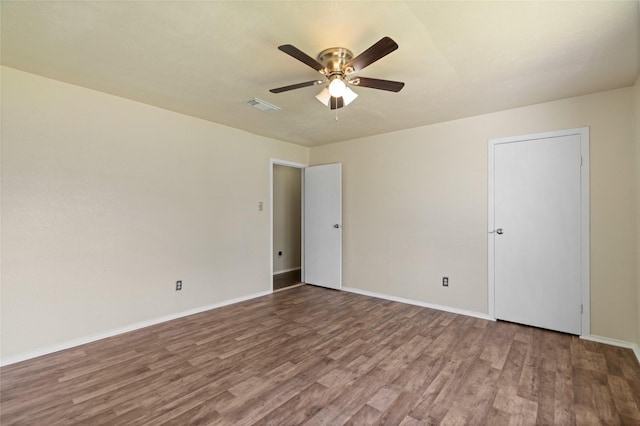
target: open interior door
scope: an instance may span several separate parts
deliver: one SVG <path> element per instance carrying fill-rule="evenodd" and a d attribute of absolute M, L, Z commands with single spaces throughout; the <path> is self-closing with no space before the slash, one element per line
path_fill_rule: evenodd
<path fill-rule="evenodd" d="M 330 164 L 326 165 L 309 167 L 304 169 L 304 279 L 306 283 L 340 290 L 342 286 L 342 219 L 341 196 L 341 164 Z"/>

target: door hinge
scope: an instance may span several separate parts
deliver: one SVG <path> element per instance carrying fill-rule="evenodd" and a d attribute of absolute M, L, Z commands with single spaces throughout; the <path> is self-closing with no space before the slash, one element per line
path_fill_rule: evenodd
<path fill-rule="evenodd" d="M 583 156 L 581 156 L 581 168 L 583 165 Z"/>
<path fill-rule="evenodd" d="M 581 303 L 581 314 L 585 313 L 583 311 L 583 306 Z"/>

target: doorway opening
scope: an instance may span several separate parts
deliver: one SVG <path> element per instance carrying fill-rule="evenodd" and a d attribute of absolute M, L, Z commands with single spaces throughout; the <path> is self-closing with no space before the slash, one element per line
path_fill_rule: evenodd
<path fill-rule="evenodd" d="M 271 271 L 272 291 L 277 291 L 299 285 L 304 282 L 303 263 L 303 170 L 307 165 L 280 160 L 271 159 Z"/>

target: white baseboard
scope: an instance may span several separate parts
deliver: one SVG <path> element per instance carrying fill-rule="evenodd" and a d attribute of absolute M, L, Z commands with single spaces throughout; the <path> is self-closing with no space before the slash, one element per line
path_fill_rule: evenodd
<path fill-rule="evenodd" d="M 204 306 L 146 321 L 136 323 L 123 327 L 96 334 L 75 339 L 51 346 L 45 347 L 32 351 L 0 359 L 0 366 L 4 366 L 27 360 L 78 346 L 121 334 L 176 319 L 233 304 L 271 294 L 271 291 L 264 291 Z"/>
<path fill-rule="evenodd" d="M 403 303 L 438 310 L 463 315 L 491 321 L 496 321 L 487 314 L 455 308 L 447 306 L 428 303 L 384 294 L 348 287 L 343 287 L 342 290 L 353 293 L 378 298 Z"/>
<path fill-rule="evenodd" d="M 640 364 L 640 349 L 639 345 L 634 343 L 613 339 L 595 335 L 585 335 L 579 337 L 582 339 L 597 342 L 619 347 L 627 348 L 632 350 Z"/>
<path fill-rule="evenodd" d="M 292 271 L 301 270 L 301 266 L 297 267 L 275 271 L 272 273 L 275 275 L 283 273 L 292 272 Z"/>

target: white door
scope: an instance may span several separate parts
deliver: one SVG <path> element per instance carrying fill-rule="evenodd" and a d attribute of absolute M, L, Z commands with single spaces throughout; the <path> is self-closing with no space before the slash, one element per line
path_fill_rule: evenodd
<path fill-rule="evenodd" d="M 582 297 L 581 290 L 582 256 L 581 143 L 580 133 L 567 135 L 494 143 L 493 148 L 493 229 L 490 234 L 493 240 L 495 318 L 579 335 L 582 331 Z"/>
<path fill-rule="evenodd" d="M 341 164 L 331 164 L 319 166 L 307 167 L 304 172 L 304 279 L 306 283 L 337 289 L 342 288 L 342 222 L 341 199 Z"/>

